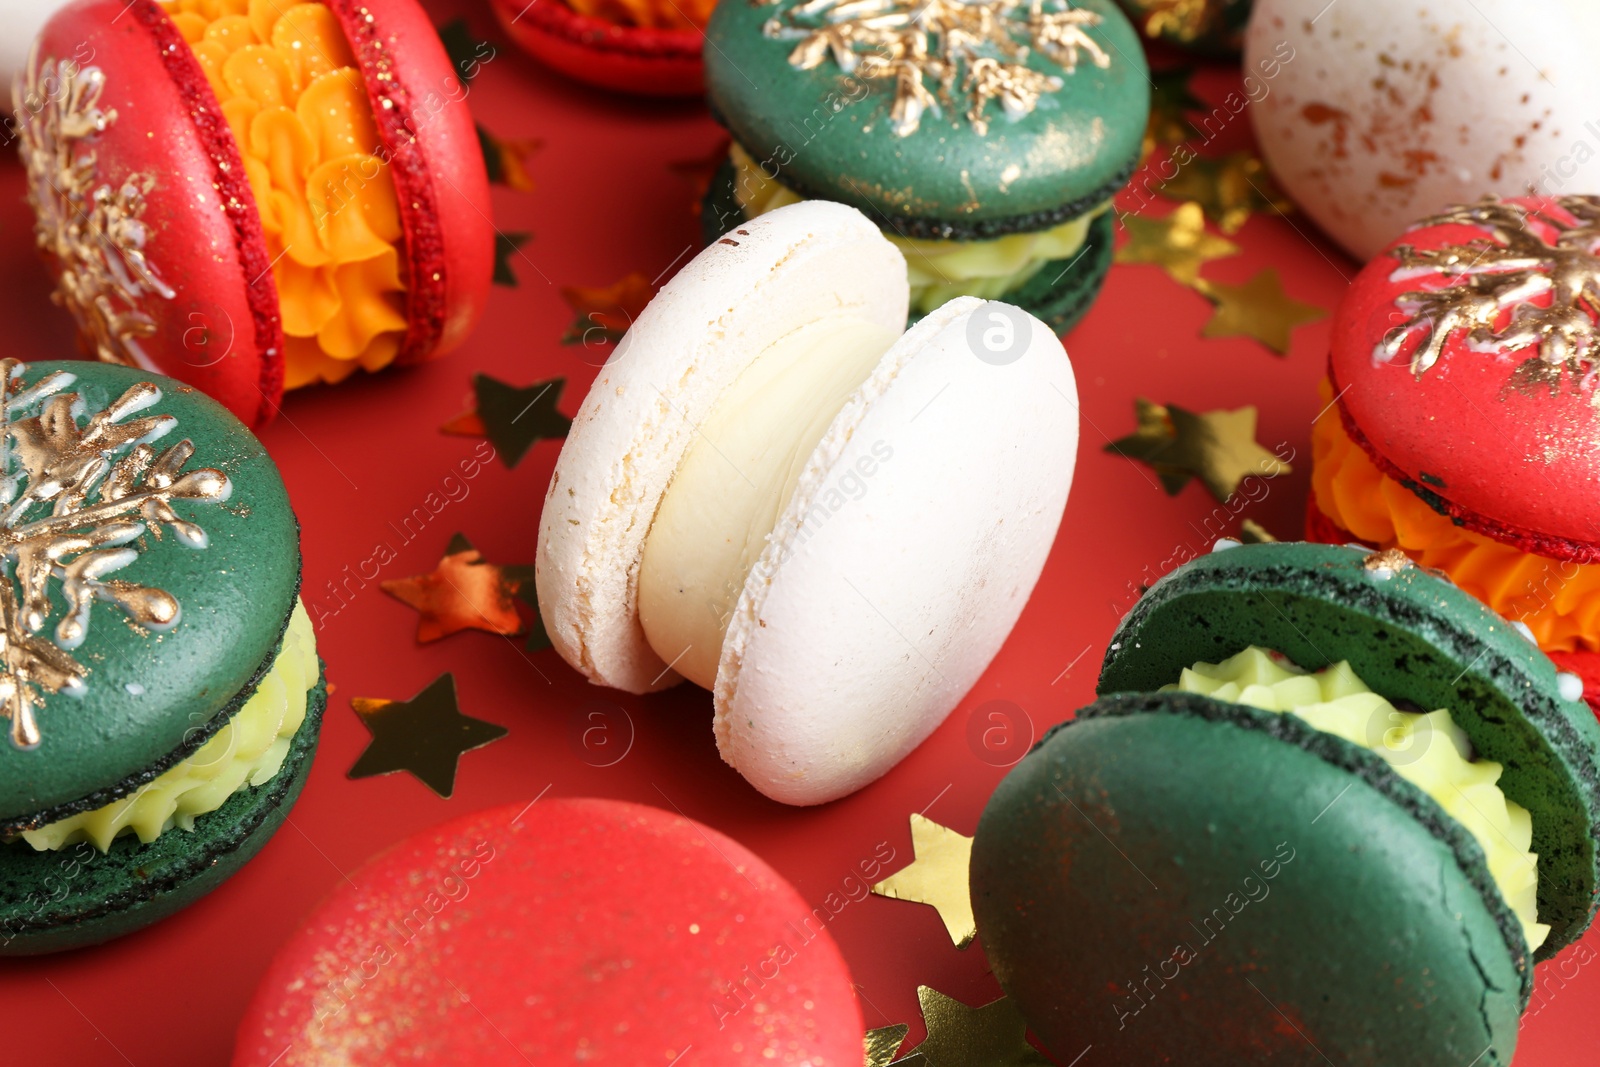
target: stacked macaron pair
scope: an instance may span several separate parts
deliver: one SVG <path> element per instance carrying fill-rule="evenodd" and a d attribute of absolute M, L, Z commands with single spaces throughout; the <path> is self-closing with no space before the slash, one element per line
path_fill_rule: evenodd
<path fill-rule="evenodd" d="M 0 954 L 30 954 L 93 944 L 155 922 L 209 891 L 240 868 L 283 822 L 309 771 L 325 699 L 312 625 L 299 601 L 300 559 L 297 524 L 276 469 L 258 441 L 229 412 L 188 386 L 144 371 L 90 363 L 20 363 L 0 360 L 0 475 L 6 487 L 0 633 L 5 649 L 0 705 L 8 730 L 0 745 Z"/>
<path fill-rule="evenodd" d="M 1600 303 L 1600 197 L 1477 201 L 1419 222 L 1363 268 L 1341 306 L 1334 329 L 1324 412 L 1313 427 L 1315 466 L 1308 529 L 1312 539 L 1399 548 L 1526 627 L 1538 644 L 1583 680 L 1587 697 L 1600 700 L 1600 457 L 1593 444 L 1600 436 L 1594 364 Z"/>
<path fill-rule="evenodd" d="M 414 0 L 75 0 L 48 21 L 15 88 L 14 103 L 40 249 L 57 279 L 56 300 L 76 316 L 88 355 L 163 372 L 200 387 L 252 426 L 272 416 L 285 388 L 345 379 L 356 370 L 422 360 L 460 344 L 486 301 L 494 248 L 484 165 L 456 75 L 428 18 Z"/>
<path fill-rule="evenodd" d="M 706 31 L 706 80 L 711 108 L 734 137 L 729 160 L 714 179 L 703 206 L 702 223 L 708 243 L 759 215 L 803 198 L 836 200 L 864 211 L 903 253 L 911 277 L 911 316 L 922 316 L 958 295 L 1007 300 L 1064 332 L 1077 322 L 1099 291 L 1111 257 L 1111 202 L 1138 162 L 1149 109 L 1149 77 L 1138 35 L 1113 0 L 984 0 L 922 4 L 904 0 L 872 5 L 777 0 L 771 4 L 725 3 L 717 8 Z"/>
<path fill-rule="evenodd" d="M 1105 1063 L 1412 1065 L 1418 1067 L 1510 1064 L 1534 983 L 1534 965 L 1580 939 L 1594 918 L 1600 874 L 1600 726 L 1539 649 L 1484 605 L 1396 551 L 1300 544 L 1221 545 L 1156 582 L 1122 621 L 1107 650 L 1095 702 L 1054 730 L 1001 781 L 982 815 L 972 849 L 971 890 L 978 931 L 996 977 L 1060 1063 L 1090 1048 Z"/>

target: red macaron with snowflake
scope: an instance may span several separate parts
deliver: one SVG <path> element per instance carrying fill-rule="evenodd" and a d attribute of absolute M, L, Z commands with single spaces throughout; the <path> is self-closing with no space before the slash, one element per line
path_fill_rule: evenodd
<path fill-rule="evenodd" d="M 1596 372 L 1600 285 L 1600 197 L 1485 199 L 1421 221 L 1364 268 L 1342 302 L 1334 328 L 1325 409 L 1314 427 L 1315 472 L 1308 528 L 1312 538 L 1401 548 L 1517 622 L 1570 673 L 1567 686 L 1600 698 L 1600 381 Z"/>
<path fill-rule="evenodd" d="M 286 388 L 342 380 L 357 371 L 428 359 L 462 342 L 488 298 L 494 246 L 486 172 L 461 85 L 432 24 L 414 0 L 75 0 L 47 22 L 13 91 L 20 149 L 37 218 L 36 241 L 57 281 L 55 299 L 76 317 L 86 354 L 165 373 L 203 389 L 253 426 L 272 416 Z"/>
<path fill-rule="evenodd" d="M 240 1027 L 234 1067 L 291 1067 L 338 1062 L 348 1067 L 415 1062 L 500 1067 L 579 1062 L 604 1067 L 742 1067 L 757 1064 L 853 1067 L 862 1061 L 862 1019 L 849 973 L 822 919 L 780 875 L 742 845 L 686 817 L 635 804 L 609 800 L 545 799 L 465 816 L 404 841 L 347 879 L 282 949 L 266 974 Z"/>

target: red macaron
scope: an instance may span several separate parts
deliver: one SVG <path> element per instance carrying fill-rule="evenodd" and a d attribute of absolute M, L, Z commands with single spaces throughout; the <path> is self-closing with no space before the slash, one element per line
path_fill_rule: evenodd
<path fill-rule="evenodd" d="M 848 970 L 820 916 L 762 859 L 718 832 L 680 816 L 640 805 L 608 800 L 551 799 L 496 808 L 449 822 L 399 844 L 342 883 L 280 951 L 259 987 L 240 1027 L 234 1067 L 281 1067 L 338 1062 L 349 1067 L 409 1062 L 501 1067 L 577 1062 L 622 1066 L 741 1067 L 752 1064 L 854 1067 L 862 1061 L 862 1020 Z"/>
<path fill-rule="evenodd" d="M 673 97 L 698 97 L 704 93 L 703 28 L 699 26 L 637 26 L 584 14 L 561 0 L 491 0 L 491 5 L 504 31 L 519 47 L 547 67 L 589 85 L 633 94 Z"/>
<path fill-rule="evenodd" d="M 57 299 L 76 316 L 88 354 L 165 373 L 200 387 L 253 426 L 272 417 L 286 388 L 429 358 L 457 346 L 472 329 L 488 296 L 494 245 L 486 172 L 463 90 L 436 32 L 416 0 L 79 0 L 57 13 L 41 33 L 14 99 L 41 251 L 58 280 Z"/>

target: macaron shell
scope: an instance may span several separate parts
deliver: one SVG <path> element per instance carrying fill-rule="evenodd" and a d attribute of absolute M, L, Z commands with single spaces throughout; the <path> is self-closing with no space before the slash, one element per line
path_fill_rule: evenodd
<path fill-rule="evenodd" d="M 572 1062 L 622 1066 L 741 1067 L 751 1064 L 853 1067 L 860 1062 L 862 1020 L 844 960 L 806 902 L 761 859 L 715 830 L 659 810 L 616 801 L 549 799 L 464 816 L 401 843 L 354 874 L 316 911 L 273 961 L 240 1025 L 234 1067 L 421 1062 L 517 1067 Z"/>
<path fill-rule="evenodd" d="M 1077 393 L 1071 363 L 1050 328 L 1015 309 L 1006 309 L 1020 326 L 1012 361 L 996 364 L 980 359 L 980 338 L 1001 305 L 960 297 L 924 318 L 893 346 L 832 424 L 813 456 L 762 555 L 749 574 L 727 631 L 715 689 L 717 741 L 722 755 L 763 793 L 787 804 L 817 804 L 848 794 L 885 773 L 933 731 L 986 669 L 1024 607 L 1052 545 L 1073 477 L 1078 429 Z"/>
<path fill-rule="evenodd" d="M 1531 813 L 1534 851 L 1539 857 L 1539 919 L 1553 929 L 1535 957 L 1545 960 L 1582 935 L 1594 917 L 1600 867 L 1600 727 L 1586 705 L 1562 698 L 1554 667 L 1538 648 L 1483 604 L 1445 580 L 1411 565 L 1398 571 L 1369 567 L 1362 549 L 1298 543 L 1238 546 L 1201 557 L 1167 575 L 1150 588 L 1123 620 L 1109 646 L 1097 689 L 1100 693 L 1152 691 L 1178 680 L 1183 669 L 1197 662 L 1218 662 L 1252 645 L 1280 652 L 1302 668 L 1318 669 L 1343 659 L 1374 690 L 1393 702 L 1428 710 L 1445 708 L 1470 740 L 1478 758 L 1502 764 L 1501 789 Z"/>
<path fill-rule="evenodd" d="M 0 90 L 8 88 L 17 75 L 24 72 L 34 39 L 53 13 L 71 0 L 0 0 Z"/>
<path fill-rule="evenodd" d="M 127 182 L 151 181 L 140 220 L 145 230 L 144 253 L 156 275 L 177 295 L 143 294 L 137 307 L 154 322 L 154 334 L 139 341 L 152 369 L 190 383 L 216 399 L 250 426 L 266 420 L 281 397 L 282 334 L 277 295 L 259 219 L 238 152 L 204 75 L 175 28 L 153 0 L 78 0 L 55 15 L 37 42 L 37 62 L 69 60 L 104 72 L 105 84 L 98 107 L 116 120 L 83 143 L 95 156 L 95 186 L 117 190 Z M 34 122 L 34 109 L 16 100 L 17 113 Z M 36 196 L 54 198 L 55 190 L 47 186 L 34 190 Z"/>
<path fill-rule="evenodd" d="M 158 922 L 206 895 L 244 866 L 283 824 L 310 773 L 326 702 L 326 685 L 322 681 L 307 695 L 306 716 L 277 775 L 260 786 L 236 792 L 218 809 L 196 818 L 193 831 L 170 828 L 148 846 L 132 836 L 118 838 L 104 855 L 85 842 L 54 852 L 37 852 L 24 843 L 0 845 L 0 955 L 32 955 L 78 948 L 105 942 Z"/>
<path fill-rule="evenodd" d="M 491 5 L 506 36 L 542 65 L 584 83 L 611 90 L 654 96 L 700 96 L 704 90 L 704 67 L 701 55 L 703 32 L 689 29 L 660 29 L 625 26 L 582 15 L 563 2 L 531 3 L 526 0 L 493 0 Z"/>
<path fill-rule="evenodd" d="M 1394 301 L 1403 293 L 1440 284 L 1425 278 L 1393 278 L 1399 262 L 1386 250 L 1362 270 L 1342 300 L 1333 328 L 1330 371 L 1346 426 L 1385 472 L 1415 490 L 1440 511 L 1489 536 L 1547 556 L 1584 562 L 1600 561 L 1600 412 L 1593 383 L 1576 388 L 1518 387 L 1512 377 L 1522 363 L 1539 355 L 1535 348 L 1483 353 L 1468 346 L 1466 329 L 1454 331 L 1436 365 L 1421 374 L 1412 373 L 1408 352 L 1391 361 L 1377 361 L 1373 351 L 1391 330 L 1408 320 Z M 1484 230 L 1474 226 L 1440 224 L 1408 232 L 1398 242 L 1424 249 L 1488 238 Z"/>
<path fill-rule="evenodd" d="M 657 691 L 680 680 L 650 647 L 637 617 L 635 574 L 658 504 L 707 413 L 744 368 L 773 341 L 825 315 L 853 315 L 898 330 L 907 318 L 908 290 L 904 259 L 868 220 L 848 207 L 809 201 L 752 220 L 698 254 L 652 300 L 601 370 L 578 412 L 558 460 L 544 504 L 536 556 L 536 584 L 540 613 L 555 649 L 596 683 L 633 692 Z"/>
<path fill-rule="evenodd" d="M 1600 69 L 1593 63 L 1591 43 L 1600 37 L 1600 9 L 1585 0 L 1337 0 L 1257 0 L 1246 37 L 1245 71 L 1277 70 L 1264 95 L 1248 109 L 1264 156 L 1278 182 L 1313 220 L 1360 261 L 1370 258 L 1415 220 L 1451 204 L 1469 202 L 1484 194 L 1591 193 L 1600 190 L 1600 126 L 1591 102 L 1600 96 Z"/>
<path fill-rule="evenodd" d="M 413 363 L 448 352 L 463 343 L 483 312 L 491 282 L 495 238 L 486 166 L 467 102 L 467 94 L 430 19 L 416 0 L 324 0 L 338 17 L 362 73 L 398 195 L 405 242 L 408 332 L 396 362 Z"/>
<path fill-rule="evenodd" d="M 1468 838 L 1459 850 L 1427 824 L 1445 818 L 1435 803 L 1381 765 L 1379 757 L 1293 719 L 1180 693 L 1105 698 L 1047 736 L 998 786 L 979 821 L 973 848 L 970 887 L 979 934 L 996 977 L 1059 1064 L 1085 1053 L 1103 1063 L 1235 1067 L 1239 1064 L 1446 1067 L 1510 1063 L 1532 970 L 1518 966 L 1476 880 L 1489 881 L 1481 850 Z"/>

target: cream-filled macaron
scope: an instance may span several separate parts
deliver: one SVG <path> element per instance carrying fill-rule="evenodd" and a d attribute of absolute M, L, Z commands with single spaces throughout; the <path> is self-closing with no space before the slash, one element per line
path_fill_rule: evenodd
<path fill-rule="evenodd" d="M 718 749 L 759 791 L 788 804 L 818 804 L 850 793 L 885 773 L 933 731 L 984 671 L 1013 626 L 1043 567 L 1064 509 L 1075 463 L 1079 415 L 1073 370 L 1059 340 L 1042 322 L 1011 306 L 966 297 L 947 303 L 903 333 L 909 290 L 902 256 L 858 210 L 827 201 L 807 201 L 752 219 L 703 251 L 660 291 L 599 373 L 572 426 L 547 493 L 536 553 L 540 615 L 558 652 L 593 682 L 640 694 L 689 680 L 713 692 Z"/>

